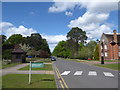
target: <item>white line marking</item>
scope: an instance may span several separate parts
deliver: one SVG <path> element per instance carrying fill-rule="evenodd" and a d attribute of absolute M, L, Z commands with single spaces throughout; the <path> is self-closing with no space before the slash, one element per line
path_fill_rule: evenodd
<path fill-rule="evenodd" d="M 67 75 L 72 71 L 65 71 L 60 75 Z"/>
<path fill-rule="evenodd" d="M 73 74 L 76 75 L 82 75 L 83 71 L 77 71 Z"/>
<path fill-rule="evenodd" d="M 105 76 L 114 77 L 114 75 L 112 73 L 108 72 L 103 72 Z"/>
<path fill-rule="evenodd" d="M 96 76 L 98 74 L 94 71 L 89 71 L 89 74 L 87 75 L 92 75 Z"/>

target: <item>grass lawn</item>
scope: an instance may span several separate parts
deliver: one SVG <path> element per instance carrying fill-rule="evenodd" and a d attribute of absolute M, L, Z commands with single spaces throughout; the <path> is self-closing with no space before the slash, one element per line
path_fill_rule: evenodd
<path fill-rule="evenodd" d="M 85 61 L 90 62 L 94 61 L 101 62 L 100 60 L 85 60 L 75 59 L 71 59 L 67 58 L 69 59 L 65 58 L 61 58 L 61 59 L 68 60 L 76 62 L 87 62 Z M 106 60 L 103 62 L 118 62 L 118 60 Z"/>
<path fill-rule="evenodd" d="M 3 90 L 1 89 L 2 87 L 2 77 L 0 75 L 0 90 Z"/>
<path fill-rule="evenodd" d="M 94 66 L 100 66 L 100 67 L 105 67 L 106 68 L 114 69 L 114 70 L 120 70 L 120 66 L 118 67 L 118 64 L 104 64 L 104 65 L 99 65 L 98 64 Z M 120 64 L 119 65 L 120 65 Z"/>
<path fill-rule="evenodd" d="M 60 58 L 60 59 L 72 61 L 77 62 L 78 62 L 82 61 L 78 59 L 73 59 L 65 58 Z M 78 61 L 78 60 L 79 60 L 80 61 Z"/>
<path fill-rule="evenodd" d="M 28 62 L 30 61 L 34 61 L 41 60 L 37 62 L 51 63 L 51 60 L 48 58 L 26 58 L 26 62 L 27 60 Z"/>
<path fill-rule="evenodd" d="M 56 83 L 55 82 L 54 75 L 44 74 L 32 74 L 32 81 L 30 85 L 28 83 L 28 75 L 26 74 L 8 74 L 2 77 L 3 80 L 2 85 L 3 88 L 56 88 Z"/>
<path fill-rule="evenodd" d="M 40 58 L 40 61 L 37 62 L 49 63 L 52 63 L 51 60 L 52 59 L 46 58 Z"/>
<path fill-rule="evenodd" d="M 4 64 L 2 65 L 2 69 L 15 66 L 20 64 L 22 63 L 11 63 L 9 64 Z"/>
<path fill-rule="evenodd" d="M 44 64 L 44 67 L 42 68 L 32 68 L 32 70 L 53 70 L 52 67 L 52 65 L 50 64 Z M 18 69 L 21 70 L 29 70 L 29 66 L 29 65 L 22 68 Z"/>
<path fill-rule="evenodd" d="M 2 60 L 0 60 L 0 69 L 2 69 Z"/>

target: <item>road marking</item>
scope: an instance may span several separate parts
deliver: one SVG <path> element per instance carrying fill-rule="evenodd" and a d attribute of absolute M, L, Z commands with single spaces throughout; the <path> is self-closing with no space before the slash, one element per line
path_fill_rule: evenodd
<path fill-rule="evenodd" d="M 83 71 L 77 71 L 73 74 L 76 75 L 82 75 Z"/>
<path fill-rule="evenodd" d="M 66 89 L 67 87 L 67 90 L 69 90 L 68 86 L 67 85 L 62 76 L 61 76 L 59 71 L 57 67 L 56 68 L 56 69 L 58 73 L 61 78 L 61 79 L 63 82 L 65 86 Z"/>
<path fill-rule="evenodd" d="M 70 72 L 71 71 L 65 71 L 60 75 L 68 75 Z"/>
<path fill-rule="evenodd" d="M 87 75 L 92 75 L 97 76 L 97 73 L 94 71 L 89 71 L 89 74 Z"/>
<path fill-rule="evenodd" d="M 105 76 L 114 77 L 114 75 L 112 73 L 108 72 L 103 72 Z"/>

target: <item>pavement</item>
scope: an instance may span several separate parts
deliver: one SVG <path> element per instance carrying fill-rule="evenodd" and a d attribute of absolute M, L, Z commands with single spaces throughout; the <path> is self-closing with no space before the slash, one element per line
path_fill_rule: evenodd
<path fill-rule="evenodd" d="M 59 78 L 57 78 L 57 84 L 60 89 L 60 87 L 63 88 L 61 87 L 68 88 L 66 87 L 70 88 L 113 88 L 109 90 L 114 90 L 114 88 L 116 88 L 115 90 L 117 90 L 118 86 L 118 71 L 113 70 L 101 67 L 94 66 L 87 64 L 78 62 L 74 62 L 67 60 L 57 59 L 57 61 L 53 62 L 54 68 L 57 68 L 58 71 L 57 71 L 60 75 L 59 74 Z M 106 89 L 104 90 L 108 90 L 110 89 Z M 59 82 L 60 80 L 61 84 Z M 56 76 L 58 76 L 57 74 Z M 97 89 L 93 89 L 95 90 Z"/>
<path fill-rule="evenodd" d="M 20 64 L 15 66 L 3 69 L 0 69 L 0 76 L 2 76 L 8 74 L 29 74 L 29 71 L 25 70 L 17 70 L 28 65 L 30 64 L 28 63 L 23 63 L 25 64 Z M 39 70 L 35 71 L 36 70 L 32 71 L 32 74 L 54 74 L 54 72 L 52 71 L 43 70 L 37 71 Z M 43 63 L 46 64 L 52 64 L 50 63 Z"/>

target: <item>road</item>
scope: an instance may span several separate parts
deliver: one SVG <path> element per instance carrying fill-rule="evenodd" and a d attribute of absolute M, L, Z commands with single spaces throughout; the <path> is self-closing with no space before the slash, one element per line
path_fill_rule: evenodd
<path fill-rule="evenodd" d="M 118 88 L 118 72 L 116 71 L 101 67 L 94 66 L 90 65 L 77 62 L 74 62 L 66 60 L 56 59 L 58 60 L 54 62 L 54 64 L 57 68 L 58 70 L 65 82 L 69 89 L 70 88 Z M 115 89 L 111 89 L 109 90 L 113 90 Z"/>

